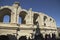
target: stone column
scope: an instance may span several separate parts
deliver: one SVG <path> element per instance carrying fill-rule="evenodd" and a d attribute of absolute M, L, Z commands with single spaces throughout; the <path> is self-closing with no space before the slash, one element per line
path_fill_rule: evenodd
<path fill-rule="evenodd" d="M 44 17 L 42 13 L 40 16 L 41 23 L 41 27 L 44 26 L 44 21 L 43 17 Z"/>
<path fill-rule="evenodd" d="M 13 23 L 17 23 L 17 15 L 19 6 L 19 2 L 15 2 L 13 5 L 13 9 L 12 9 L 14 13 L 13 17 L 15 17 L 11 19 L 13 19 Z"/>
<path fill-rule="evenodd" d="M 14 14 L 15 13 L 11 12 L 11 23 L 14 23 Z"/>
<path fill-rule="evenodd" d="M 17 19 L 16 14 L 16 8 L 14 8 L 12 13 L 11 14 L 11 21 L 12 23 L 16 23 L 16 17 Z"/>
<path fill-rule="evenodd" d="M 17 11 L 17 15 L 16 13 L 17 19 L 17 25 L 19 21 L 19 15 L 21 10 L 22 10 L 20 6 Z"/>
<path fill-rule="evenodd" d="M 28 13 L 25 19 L 26 20 L 26 24 L 33 24 L 33 15 L 32 10 L 31 8 L 28 12 Z M 27 21 L 27 19 L 28 19 L 28 20 Z"/>

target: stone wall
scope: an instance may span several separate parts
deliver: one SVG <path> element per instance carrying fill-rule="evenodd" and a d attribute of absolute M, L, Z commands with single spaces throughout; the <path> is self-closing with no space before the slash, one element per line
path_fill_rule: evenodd
<path fill-rule="evenodd" d="M 7 34 L 17 35 L 18 39 L 20 36 L 23 36 L 26 35 L 28 37 L 30 36 L 31 37 L 32 35 L 31 35 L 31 32 L 33 34 L 35 31 L 32 31 L 37 28 L 37 25 L 36 24 L 38 23 L 39 24 L 39 28 L 40 30 L 39 31 L 40 31 L 40 33 L 42 33 L 45 38 L 45 34 L 49 34 L 52 35 L 53 33 L 55 33 L 57 37 L 58 36 L 58 33 L 57 34 L 56 21 L 53 18 L 41 12 L 34 12 L 34 11 L 32 11 L 32 8 L 29 9 L 29 10 L 23 9 L 21 8 L 21 6 L 19 5 L 19 3 L 16 2 L 16 3 L 13 4 L 12 6 L 2 6 L 0 7 L 0 35 L 7 35 Z M 5 23 L 3 22 L 3 19 L 5 15 L 8 15 L 11 18 L 9 19 L 9 23 Z M 18 23 L 19 18 L 21 18 L 22 21 L 21 21 L 21 24 Z M 18 34 L 18 35 L 17 34 Z"/>

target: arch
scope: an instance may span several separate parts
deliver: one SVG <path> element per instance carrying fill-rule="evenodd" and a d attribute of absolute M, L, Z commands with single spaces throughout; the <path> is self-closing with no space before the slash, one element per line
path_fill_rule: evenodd
<path fill-rule="evenodd" d="M 9 22 L 11 22 L 11 11 L 9 8 L 4 8 L 0 10 L 0 15 L 1 13 L 0 18 L 0 22 L 1 22 L 5 21 L 3 20 L 6 15 L 8 15 L 10 18 L 9 17 Z"/>
<path fill-rule="evenodd" d="M 21 40 L 27 40 L 27 37 L 26 36 L 22 36 L 18 39 Z"/>
<path fill-rule="evenodd" d="M 44 18 L 44 22 L 47 18 L 47 16 L 44 16 L 43 20 Z"/>
<path fill-rule="evenodd" d="M 15 35 L 7 34 L 7 36 L 8 36 L 10 40 L 17 40 L 17 37 Z"/>
<path fill-rule="evenodd" d="M 52 21 L 51 17 L 50 20 L 51 21 Z"/>
<path fill-rule="evenodd" d="M 9 37 L 5 35 L 0 35 L 0 40 L 9 40 Z"/>
<path fill-rule="evenodd" d="M 37 22 L 36 21 L 37 17 L 38 19 L 39 14 L 35 13 L 34 12 L 33 19 L 33 23 L 35 26 Z"/>
<path fill-rule="evenodd" d="M 45 28 L 46 27 L 46 23 L 44 23 Z"/>
<path fill-rule="evenodd" d="M 19 21 L 21 20 L 20 24 L 26 24 L 26 22 L 25 18 L 27 14 L 27 12 L 23 11 L 21 11 L 19 15 L 20 20 L 19 18 L 18 22 Z"/>

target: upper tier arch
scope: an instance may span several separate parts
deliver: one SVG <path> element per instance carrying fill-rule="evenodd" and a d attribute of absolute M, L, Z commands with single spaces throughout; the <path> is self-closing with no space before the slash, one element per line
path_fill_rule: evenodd
<path fill-rule="evenodd" d="M 5 15 L 6 15 L 10 16 L 9 21 L 10 23 L 11 21 L 11 10 L 8 8 L 4 8 L 0 10 L 0 15 L 1 13 L 0 18 L 0 22 L 3 22 L 3 19 Z"/>

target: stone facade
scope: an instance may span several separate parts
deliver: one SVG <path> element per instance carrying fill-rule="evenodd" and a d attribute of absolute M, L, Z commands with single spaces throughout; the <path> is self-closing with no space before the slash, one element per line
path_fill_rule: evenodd
<path fill-rule="evenodd" d="M 11 6 L 1 6 L 0 9 L 0 35 L 9 35 L 9 34 L 17 36 L 17 39 L 18 38 L 22 36 L 27 36 L 27 38 L 33 36 L 31 35 L 32 33 L 35 34 L 35 31 L 32 31 L 37 28 L 37 25 L 36 25 L 38 21 L 40 31 L 43 35 L 44 37 L 46 33 L 47 34 L 50 34 L 52 36 L 53 33 L 57 34 L 55 35 L 58 36 L 56 25 L 56 21 L 51 17 L 41 12 L 36 12 L 32 11 L 32 8 L 31 8 L 28 10 L 22 9 L 20 5 L 19 6 L 19 2 L 18 4 L 17 2 L 15 3 Z M 3 19 L 5 15 L 11 16 L 10 17 L 9 23 L 3 23 Z M 19 18 L 21 18 L 22 22 L 21 20 L 21 24 L 18 23 Z M 18 34 L 19 35 L 17 35 L 17 34 Z"/>

